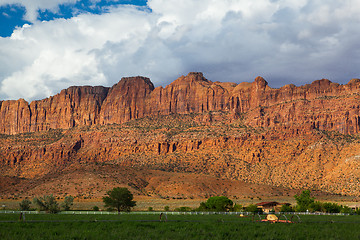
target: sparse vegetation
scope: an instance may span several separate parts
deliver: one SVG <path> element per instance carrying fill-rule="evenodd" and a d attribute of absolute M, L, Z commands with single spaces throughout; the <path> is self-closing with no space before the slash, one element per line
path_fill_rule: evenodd
<path fill-rule="evenodd" d="M 193 210 L 189 207 L 181 206 L 183 207 L 175 208 L 176 213 L 177 212 L 189 212 Z"/>
<path fill-rule="evenodd" d="M 108 166 L 119 166 L 125 163 L 130 163 L 134 166 L 165 171 L 203 173 L 213 176 L 226 176 L 235 179 L 249 179 L 248 169 L 254 159 L 246 159 L 252 154 L 254 149 L 262 148 L 261 159 L 262 163 L 266 164 L 267 159 L 272 158 L 270 150 L 257 145 L 257 141 L 249 140 L 260 137 L 252 134 L 242 136 L 243 133 L 256 130 L 239 128 L 241 121 L 235 120 L 231 122 L 231 126 L 226 125 L 226 113 L 218 113 L 218 119 L 209 125 L 205 125 L 196 118 L 203 118 L 203 114 L 174 114 L 170 116 L 157 116 L 136 120 L 123 124 L 117 124 L 102 126 L 96 126 L 70 129 L 66 133 L 66 138 L 61 141 L 61 145 L 74 142 L 72 136 L 78 135 L 80 130 L 86 132 L 84 138 L 92 135 L 98 127 L 108 139 L 102 139 L 104 148 L 108 149 L 106 141 L 114 141 L 115 143 L 112 151 L 117 153 L 105 159 L 101 159 L 101 153 L 86 148 L 86 152 L 99 156 L 93 166 L 93 173 Z M 147 191 L 152 197 L 171 195 L 165 199 L 170 199 L 174 196 L 178 199 L 186 199 L 192 196 L 182 194 L 184 181 L 179 181 L 178 194 L 170 194 L 159 189 L 153 192 Z M 81 198 L 94 198 L 103 196 L 98 194 L 87 194 L 91 188 L 83 189 L 78 183 L 77 192 L 66 190 L 68 194 Z M 153 138 L 170 145 L 163 147 L 170 151 L 165 154 L 159 154 L 155 156 L 151 144 Z M 304 150 L 308 146 L 306 141 L 291 140 L 301 145 L 294 150 L 289 148 L 289 153 L 292 163 Z M 131 176 L 124 178 L 112 176 L 115 180 L 108 184 L 105 189 L 111 189 L 113 183 L 123 184 L 139 179 Z M 29 133 L 29 134 L 9 136 L 9 138 L 22 137 L 36 144 L 36 138 L 43 133 Z M 261 199 L 258 192 L 254 186 L 251 192 L 244 193 L 252 200 Z M 25 189 L 23 194 L 20 190 L 10 196 L 14 199 L 20 199 L 28 195 Z M 143 192 L 144 184 L 128 184 L 131 189 Z M 173 139 L 166 139 L 166 132 L 174 130 Z M 216 190 L 215 194 L 229 194 L 233 195 L 238 193 Z M 43 134 L 56 138 L 56 131 L 52 130 Z M 260 176 L 261 168 L 254 168 L 254 176 Z M 234 147 L 234 142 L 245 145 L 247 149 Z M 284 141 L 280 141 L 270 146 L 279 148 Z M 58 188 L 54 187 L 47 191 L 58 194 Z M 198 148 L 199 141 L 189 142 L 194 139 L 202 139 L 202 145 Z M 202 146 L 211 147 L 213 151 L 203 151 Z M 291 182 L 296 189 L 301 181 Z M 46 162 L 41 167 L 45 169 L 52 163 Z M 104 179 L 108 179 L 106 174 L 98 174 Z M 51 154 L 50 149 L 46 147 L 46 154 Z M 85 160 L 77 165 L 86 166 Z M 16 187 L 20 185 L 15 181 L 11 183 Z M 173 142 L 180 143 L 173 149 Z M 66 148 L 63 154 L 71 154 Z M 289 147 L 290 143 L 286 142 L 284 148 Z M 157 125 L 151 126 L 153 119 Z M 17 156 L 17 161 L 20 162 L 22 158 Z M 267 135 L 263 144 L 267 144 Z M 216 139 L 219 135 L 225 138 Z M 254 144 L 253 148 L 246 144 Z M 283 176 L 291 175 L 291 171 Z M 150 130 L 152 137 L 148 137 Z M 128 146 L 126 141 L 132 142 Z M 203 141 L 205 135 L 207 142 Z M 98 193 L 101 187 L 97 188 Z M 87 185 L 83 181 L 82 185 Z M 65 197 L 62 192 L 61 197 Z M 230 136 L 235 138 L 226 138 Z M 41 184 L 42 180 L 37 182 Z M 39 146 L 43 145 L 42 141 Z M 218 183 L 220 178 L 214 185 Z"/>

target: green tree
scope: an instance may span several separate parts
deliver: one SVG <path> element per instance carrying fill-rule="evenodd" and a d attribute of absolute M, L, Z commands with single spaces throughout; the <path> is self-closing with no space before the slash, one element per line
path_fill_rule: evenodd
<path fill-rule="evenodd" d="M 205 203 L 201 203 L 199 209 L 199 210 L 204 211 L 227 211 L 232 210 L 233 206 L 233 201 L 228 198 L 225 196 L 213 196 L 215 197 L 210 197 Z"/>
<path fill-rule="evenodd" d="M 309 205 L 309 211 L 314 212 L 322 212 L 324 211 L 323 204 L 323 203 L 319 201 L 315 201 Z"/>
<path fill-rule="evenodd" d="M 280 212 L 294 212 L 293 208 L 289 205 L 285 204 L 281 206 Z"/>
<path fill-rule="evenodd" d="M 354 214 L 360 215 L 360 208 L 356 208 L 354 212 L 356 213 Z"/>
<path fill-rule="evenodd" d="M 66 196 L 63 203 L 62 202 L 62 207 L 63 207 L 65 211 L 69 211 L 71 207 L 73 204 L 73 200 L 75 199 L 71 196 Z"/>
<path fill-rule="evenodd" d="M 196 209 L 196 211 L 208 211 L 209 209 L 207 207 L 205 202 L 201 202 L 199 208 Z"/>
<path fill-rule="evenodd" d="M 325 202 L 323 203 L 323 207 L 326 213 L 340 213 L 340 212 L 342 208 L 342 206 L 335 203 Z"/>
<path fill-rule="evenodd" d="M 296 210 L 300 212 L 304 212 L 309 209 L 310 204 L 312 204 L 313 203 L 315 199 L 310 195 L 310 190 L 305 190 L 299 195 L 295 195 L 295 199 L 297 203 L 297 208 Z"/>
<path fill-rule="evenodd" d="M 22 211 L 26 211 L 30 210 L 31 201 L 27 199 L 25 199 L 20 202 L 22 203 L 19 203 L 20 209 Z"/>
<path fill-rule="evenodd" d="M 256 213 L 262 213 L 262 209 L 260 208 L 258 208 L 258 206 L 254 204 L 250 204 L 250 205 L 246 207 L 246 211 L 249 212 L 251 212 L 255 214 Z"/>
<path fill-rule="evenodd" d="M 340 212 L 343 213 L 352 214 L 354 212 L 353 209 L 347 206 L 343 206 Z"/>
<path fill-rule="evenodd" d="M 241 204 L 235 204 L 233 208 L 234 213 L 235 212 L 239 212 L 242 211 L 243 207 Z"/>
<path fill-rule="evenodd" d="M 127 188 L 123 188 L 117 187 L 107 192 L 107 196 L 103 197 L 103 202 L 105 203 L 105 207 L 116 208 L 118 212 L 123 211 L 130 211 L 132 207 L 136 206 L 136 202 L 134 201 L 133 200 L 133 195 Z"/>
<path fill-rule="evenodd" d="M 164 211 L 169 211 L 170 209 L 170 207 L 169 206 L 165 206 L 164 209 Z"/>
<path fill-rule="evenodd" d="M 36 196 L 33 200 L 33 203 L 39 207 L 37 208 L 41 211 L 45 211 L 51 213 L 56 213 L 60 211 L 59 205 L 58 204 L 54 196 L 51 194 L 52 195 L 47 195 L 37 198 Z"/>

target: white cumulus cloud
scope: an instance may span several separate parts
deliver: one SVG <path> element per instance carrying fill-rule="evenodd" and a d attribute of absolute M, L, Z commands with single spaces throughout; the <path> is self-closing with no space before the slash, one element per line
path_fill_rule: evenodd
<path fill-rule="evenodd" d="M 166 85 L 182 74 L 192 71 L 202 71 L 208 79 L 215 81 L 250 81 L 260 74 L 269 81 L 270 86 L 279 87 L 285 84 L 292 83 L 299 85 L 324 77 L 337 82 L 344 83 L 355 77 L 359 77 L 360 51 L 359 41 L 360 35 L 360 3 L 356 0 L 337 1 L 333 0 L 300 0 L 296 1 L 284 0 L 201 0 L 197 1 L 189 0 L 178 1 L 172 0 L 149 0 L 147 8 L 121 5 L 110 7 L 106 13 L 96 15 L 84 13 L 69 19 L 57 19 L 46 22 L 33 21 L 32 25 L 26 25 L 15 30 L 9 38 L 0 38 L 0 99 L 16 99 L 21 97 L 30 100 L 46 97 L 72 85 L 105 85 L 110 86 L 124 76 L 144 75 L 151 78 L 155 85 Z M 37 12 L 31 9 L 49 9 L 55 11 L 59 3 L 75 2 L 75 0 L 39 1 L 0 0 L 0 5 L 8 2 L 25 5 L 29 20 L 36 19 Z"/>

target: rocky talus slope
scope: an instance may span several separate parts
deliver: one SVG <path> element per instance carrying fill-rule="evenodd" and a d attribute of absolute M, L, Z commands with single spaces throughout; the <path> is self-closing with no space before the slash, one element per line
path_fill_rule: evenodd
<path fill-rule="evenodd" d="M 215 188 L 213 180 L 201 181 L 209 177 L 287 189 L 309 188 L 337 194 L 360 195 L 360 114 L 360 79 L 354 79 L 344 86 L 325 79 L 303 86 L 287 85 L 278 89 L 270 88 L 264 78 L 258 77 L 251 83 L 222 83 L 209 81 L 200 73 L 189 73 L 165 87 L 154 87 L 149 79 L 142 77 L 124 78 L 111 88 L 101 87 L 71 87 L 52 97 L 29 104 L 24 100 L 0 102 L 0 174 L 2 182 L 24 187 L 19 191 L 28 192 L 24 182 L 38 188 L 55 178 L 59 179 L 76 172 L 82 179 L 97 176 L 91 187 L 82 182 L 76 191 L 102 191 L 102 187 L 95 184 L 102 179 L 113 179 L 112 183 L 127 185 L 140 194 L 156 194 L 164 196 L 203 196 L 207 194 L 235 194 L 235 190 L 226 185 Z M 169 174 L 192 174 L 193 182 L 175 181 Z M 0 191 L 3 195 L 10 191 L 8 185 L 1 184 Z M 55 191 L 64 192 L 65 185 Z"/>

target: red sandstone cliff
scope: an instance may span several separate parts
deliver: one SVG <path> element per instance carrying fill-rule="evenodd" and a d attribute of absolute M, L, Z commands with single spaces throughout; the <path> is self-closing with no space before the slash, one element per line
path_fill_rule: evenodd
<path fill-rule="evenodd" d="M 131 172 L 141 168 L 143 174 L 152 170 L 170 172 L 187 172 L 268 185 L 290 188 L 308 188 L 343 194 L 359 195 L 360 187 L 360 141 L 357 134 L 360 130 L 360 79 L 354 79 L 344 86 L 323 79 L 304 86 L 287 85 L 278 89 L 271 88 L 263 78 L 257 77 L 253 83 L 222 83 L 209 81 L 200 73 L 189 73 L 165 87 L 154 87 L 148 78 L 141 77 L 125 78 L 111 88 L 99 87 L 71 87 L 52 97 L 28 104 L 25 100 L 0 101 L 0 169 L 0 175 L 17 179 L 43 179 L 47 177 L 87 169 L 91 174 L 108 165 L 108 171 L 127 167 L 129 172 L 120 173 L 126 184 L 142 191 L 147 187 L 140 175 L 135 178 Z M 109 172 L 101 172 L 105 176 L 110 176 Z"/>
<path fill-rule="evenodd" d="M 359 98 L 360 88 L 360 79 L 354 79 L 345 85 L 340 85 L 325 79 L 315 81 L 304 86 L 287 85 L 279 89 L 272 89 L 263 78 L 257 77 L 253 83 L 242 83 L 238 84 L 230 83 L 211 82 L 203 77 L 202 73 L 190 73 L 186 76 L 182 76 L 164 88 L 160 87 L 155 88 L 148 78 L 140 77 L 124 78 L 110 89 L 102 87 L 71 87 L 52 97 L 29 104 L 22 99 L 15 101 L 6 101 L 0 102 L 0 133 L 11 134 L 40 131 L 51 129 L 68 129 L 72 127 L 99 124 L 123 123 L 133 119 L 156 115 L 199 113 L 214 111 L 223 111 L 232 113 L 235 117 L 241 114 L 246 114 L 245 121 L 248 125 L 255 127 L 285 128 L 290 126 L 303 129 L 335 130 L 345 134 L 351 134 L 360 132 Z"/>
<path fill-rule="evenodd" d="M 101 112 L 99 116 L 99 123 L 101 124 L 122 123 L 134 119 L 143 117 L 147 115 L 146 108 L 146 100 L 154 89 L 154 86 L 148 78 L 140 77 L 135 77 L 133 78 L 124 78 L 117 84 L 112 87 L 101 108 Z"/>
<path fill-rule="evenodd" d="M 30 106 L 25 100 L 21 99 L 16 101 L 3 101 L 0 107 L 0 133 L 7 134 L 12 134 L 28 132 L 43 131 L 51 129 L 67 129 L 76 126 L 83 126 L 97 124 L 98 122 L 101 106 L 108 93 L 108 88 L 100 87 L 73 87 L 63 90 L 59 94 L 43 100 L 30 102 Z"/>
<path fill-rule="evenodd" d="M 211 124 L 205 124 L 202 120 L 205 114 L 175 114 L 130 121 L 125 124 L 75 128 L 65 131 L 57 130 L 0 137 L 0 177 L 9 177 L 23 181 L 38 181 L 41 186 L 57 177 L 72 173 L 81 179 L 82 184 L 74 185 L 86 192 L 93 191 L 82 186 L 88 183 L 88 175 L 102 176 L 102 181 L 116 180 L 118 178 L 125 179 L 124 183 L 141 191 L 145 189 L 147 180 L 142 176 L 154 170 L 166 173 L 188 173 L 197 174 L 200 182 L 206 175 L 214 177 L 295 189 L 305 188 L 333 193 L 359 196 L 360 188 L 360 140 L 358 136 L 344 135 L 339 133 L 314 130 L 295 131 L 291 128 L 280 131 L 251 128 L 244 125 L 240 118 L 231 122 L 232 115 L 213 111 Z M 182 195 L 182 189 L 172 189 L 173 182 L 164 179 L 162 183 L 177 196 Z M 70 179 L 61 176 L 64 187 Z M 46 188 L 59 188 L 59 193 L 64 193 L 64 189 L 56 186 L 50 186 Z M 203 195 L 208 193 L 193 191 L 192 195 Z M 7 195 L 4 191 L 0 186 L 0 195 Z M 98 191 L 105 191 L 100 186 Z M 24 189 L 24 194 L 31 189 Z M 12 186 L 11 192 L 17 187 Z M 97 184 L 95 180 L 90 184 Z M 141 170 L 141 175 L 136 173 Z M 157 189 L 161 192 L 165 189 Z"/>

